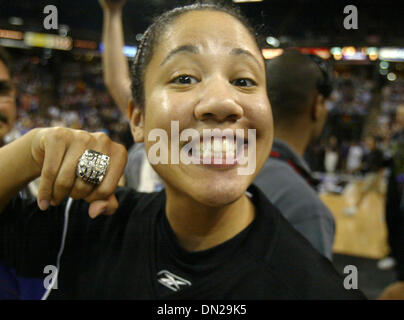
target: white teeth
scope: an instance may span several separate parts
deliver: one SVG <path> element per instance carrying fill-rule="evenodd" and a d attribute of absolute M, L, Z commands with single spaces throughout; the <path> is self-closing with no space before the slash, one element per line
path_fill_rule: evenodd
<path fill-rule="evenodd" d="M 201 146 L 201 152 L 204 158 L 205 157 L 211 157 L 212 153 L 211 152 L 210 145 L 208 149 L 205 145 L 205 148 L 202 144 Z"/>
<path fill-rule="evenodd" d="M 232 156 L 236 156 L 237 149 L 237 145 L 230 139 L 223 139 L 221 143 L 220 140 L 214 139 L 216 140 L 205 142 L 200 145 L 200 151 L 204 158 L 205 157 L 212 157 L 212 155 L 217 158 L 221 158 L 227 155 L 227 154 L 231 154 Z"/>
<path fill-rule="evenodd" d="M 214 153 L 217 153 L 222 152 L 222 143 L 216 139 L 214 139 L 213 144 L 213 149 Z"/>

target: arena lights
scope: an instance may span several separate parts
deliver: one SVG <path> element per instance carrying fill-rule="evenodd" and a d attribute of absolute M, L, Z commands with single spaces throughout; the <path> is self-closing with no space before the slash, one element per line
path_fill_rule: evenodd
<path fill-rule="evenodd" d="M 389 65 L 390 64 L 386 61 L 381 61 L 379 65 L 380 69 L 388 69 Z"/>
<path fill-rule="evenodd" d="M 366 60 L 374 61 L 379 58 L 379 50 L 375 47 L 365 47 L 357 48 L 353 46 L 347 46 L 345 47 L 334 47 L 330 49 L 331 54 L 335 60 L 358 61 L 368 61 Z"/>
<path fill-rule="evenodd" d="M 60 24 L 58 29 L 59 33 L 60 36 L 65 37 L 67 36 L 70 30 L 70 27 L 67 25 Z"/>
<path fill-rule="evenodd" d="M 277 39 L 271 36 L 270 36 L 266 38 L 266 41 L 268 45 L 278 48 L 276 47 L 279 47 L 280 43 L 281 42 Z"/>
<path fill-rule="evenodd" d="M 136 56 L 137 51 L 137 47 L 135 46 L 124 46 L 123 51 L 125 55 L 125 56 L 133 58 Z"/>
<path fill-rule="evenodd" d="M 342 47 L 342 59 L 345 60 L 358 60 L 360 61 L 367 60 L 367 57 L 366 48 L 356 48 L 352 46 Z"/>
<path fill-rule="evenodd" d="M 325 60 L 327 60 L 329 59 L 331 55 L 330 53 L 330 49 L 326 48 L 316 47 L 302 47 L 297 49 L 304 54 L 309 54 L 316 55 Z"/>
<path fill-rule="evenodd" d="M 384 47 L 379 49 L 379 58 L 382 60 L 394 62 L 399 62 L 404 61 L 404 48 Z"/>
<path fill-rule="evenodd" d="M 0 37 L 0 46 L 15 48 L 24 49 L 29 49 L 32 47 L 23 42 L 25 41 L 10 39 L 1 39 Z"/>
<path fill-rule="evenodd" d="M 395 81 L 397 79 L 397 75 L 395 73 L 391 72 L 387 74 L 387 79 L 390 81 Z"/>
<path fill-rule="evenodd" d="M 26 32 L 24 38 L 24 42 L 28 45 L 36 47 L 41 47 L 50 49 L 65 50 L 72 50 L 72 39 L 69 37 L 63 37 L 51 34 L 47 34 L 30 32 Z"/>
<path fill-rule="evenodd" d="M 77 48 L 83 49 L 96 50 L 98 47 L 98 45 L 96 41 L 81 40 L 77 39 L 78 40 L 74 40 L 74 47 Z"/>
<path fill-rule="evenodd" d="M 24 22 L 22 18 L 18 17 L 10 17 L 9 19 L 9 23 L 12 25 L 19 26 L 23 25 Z"/>
<path fill-rule="evenodd" d="M 388 70 L 384 69 L 380 69 L 379 71 L 380 75 L 383 75 L 384 76 L 388 74 Z"/>
<path fill-rule="evenodd" d="M 334 60 L 341 60 L 342 58 L 342 49 L 339 47 L 334 47 L 332 48 L 331 48 L 330 52 L 333 56 Z"/>
<path fill-rule="evenodd" d="M 124 46 L 123 51 L 123 52 L 127 57 L 134 58 L 136 55 L 137 51 L 137 47 L 135 46 Z M 104 50 L 104 44 L 102 43 L 100 43 L 99 47 L 99 51 L 101 54 Z"/>
<path fill-rule="evenodd" d="M 373 61 L 377 60 L 379 56 L 378 49 L 374 47 L 370 47 L 366 49 L 366 52 L 370 60 Z"/>
<path fill-rule="evenodd" d="M 265 48 L 263 49 L 262 50 L 262 54 L 265 59 L 272 59 L 276 57 L 277 56 L 281 55 L 283 53 L 283 49 L 273 49 Z"/>
<path fill-rule="evenodd" d="M 23 33 L 18 31 L 4 29 L 0 29 L 0 38 L 8 39 L 21 40 L 23 39 Z"/>

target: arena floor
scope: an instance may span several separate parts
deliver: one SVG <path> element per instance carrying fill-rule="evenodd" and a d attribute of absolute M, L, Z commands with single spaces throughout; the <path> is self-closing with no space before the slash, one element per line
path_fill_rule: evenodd
<path fill-rule="evenodd" d="M 334 215 L 336 223 L 336 233 L 334 245 L 334 253 L 333 262 L 339 272 L 343 275 L 343 270 L 346 265 L 355 265 L 358 270 L 358 279 L 359 287 L 369 299 L 376 299 L 385 287 L 396 281 L 393 270 L 382 270 L 377 267 L 377 262 L 389 254 L 389 248 L 387 240 L 387 229 L 385 221 L 385 194 L 376 192 L 371 192 L 363 199 L 362 203 L 357 212 L 353 215 L 348 215 L 344 213 L 344 209 L 353 205 L 359 194 L 359 189 L 363 183 L 363 180 L 355 180 L 347 183 L 341 194 L 333 193 L 325 193 L 321 194 L 321 198 Z M 383 185 L 379 189 L 385 189 Z"/>

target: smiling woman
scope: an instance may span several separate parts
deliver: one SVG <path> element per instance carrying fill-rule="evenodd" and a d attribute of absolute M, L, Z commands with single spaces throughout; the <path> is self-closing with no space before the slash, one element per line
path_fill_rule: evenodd
<path fill-rule="evenodd" d="M 192 130 L 200 141 L 205 130 L 224 132 L 245 149 L 254 141 L 255 170 L 245 175 L 237 174 L 244 163 L 221 166 L 204 163 L 157 163 L 152 166 L 164 180 L 165 190 L 155 194 L 142 194 L 129 189 L 115 189 L 126 163 L 126 150 L 103 135 L 62 128 L 36 129 L 0 150 L 0 167 L 9 169 L 0 173 L 0 259 L 20 277 L 37 279 L 36 293 L 52 299 L 306 299 L 332 298 L 345 299 L 363 298 L 362 293 L 345 290 L 341 279 L 329 261 L 316 252 L 305 239 L 298 234 L 256 187 L 250 185 L 268 157 L 273 138 L 273 128 L 271 110 L 266 91 L 266 79 L 264 62 L 253 33 L 235 11 L 216 6 L 200 4 L 179 8 L 164 14 L 146 32 L 134 63 L 133 98 L 130 107 L 131 128 L 136 142 L 144 141 L 149 152 L 157 142 L 165 145 L 169 160 L 180 142 L 172 138 L 172 124 L 176 123 L 179 134 Z M 21 200 L 16 194 L 18 189 L 39 175 L 41 179 L 37 202 Z M 54 263 L 58 268 L 57 291 L 51 287 L 41 288 L 44 266 Z M 93 160 L 86 162 L 80 177 L 75 175 L 78 160 L 83 153 L 92 155 Z M 203 141 L 202 157 L 207 155 L 205 147 L 217 152 L 218 143 L 210 139 Z M 148 138 L 154 130 L 163 130 L 168 138 L 158 141 Z M 20 295 L 26 297 L 26 290 L 30 288 L 20 284 Z M 250 129 L 255 132 L 255 139 L 246 138 Z M 102 162 L 103 155 L 109 156 L 109 162 Z"/>

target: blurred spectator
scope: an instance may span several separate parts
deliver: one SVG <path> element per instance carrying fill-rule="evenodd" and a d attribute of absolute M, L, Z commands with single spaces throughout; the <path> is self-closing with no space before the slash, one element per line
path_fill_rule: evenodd
<path fill-rule="evenodd" d="M 350 145 L 347 157 L 346 165 L 346 169 L 348 173 L 353 173 L 360 169 L 363 155 L 363 150 L 358 140 L 354 140 Z"/>
<path fill-rule="evenodd" d="M 324 165 L 326 172 L 330 173 L 334 173 L 336 171 L 339 159 L 338 142 L 337 138 L 335 136 L 331 136 L 329 139 L 325 149 Z"/>
<path fill-rule="evenodd" d="M 392 160 L 390 164 L 390 172 L 388 182 L 386 201 L 386 220 L 388 231 L 388 238 L 391 251 L 391 257 L 395 259 L 396 269 L 399 281 L 404 281 L 404 194 L 404 105 L 397 107 L 395 121 L 393 128 L 391 148 Z"/>
<path fill-rule="evenodd" d="M 7 134 L 13 129 L 16 117 L 15 90 L 11 80 L 10 67 L 9 59 L 5 51 L 1 50 L 0 53 L 0 146 L 6 143 L 5 139 Z"/>
<path fill-rule="evenodd" d="M 404 103 L 404 81 L 399 79 L 393 82 L 389 82 L 383 87 L 382 92 L 381 114 L 379 115 L 386 117 L 390 122 L 394 119 L 397 106 Z"/>
<path fill-rule="evenodd" d="M 122 143 L 129 148 L 133 143 L 128 125 L 124 118 L 103 85 L 101 60 L 81 61 L 69 56 L 64 58 L 65 63 L 60 68 L 60 74 L 54 75 L 41 61 L 38 57 L 26 57 L 15 58 L 14 73 L 14 81 L 18 90 L 17 100 L 19 107 L 19 118 L 15 128 L 22 134 L 36 127 L 51 126 L 62 126 L 91 131 L 103 131 L 116 141 Z"/>
<path fill-rule="evenodd" d="M 274 123 L 274 133 L 275 137 L 270 156 L 257 176 L 254 182 L 271 202 L 279 209 L 283 215 L 318 251 L 331 260 L 335 229 L 335 222 L 332 214 L 317 195 L 317 181 L 302 156 L 309 145 L 318 139 L 323 129 L 328 113 L 325 103 L 332 89 L 332 83 L 327 64 L 320 58 L 305 55 L 297 51 L 287 50 L 281 55 L 266 62 L 267 74 L 271 75 L 267 82 L 267 90 L 272 108 Z"/>
<path fill-rule="evenodd" d="M 360 170 L 365 176 L 363 183 L 359 190 L 359 195 L 356 202 L 353 207 L 346 208 L 343 212 L 349 215 L 355 214 L 362 203 L 365 197 L 372 192 L 376 192 L 382 195 L 384 193 L 382 187 L 383 186 L 382 181 L 384 173 L 384 169 L 386 166 L 386 162 L 384 158 L 383 152 L 378 148 L 376 138 L 373 136 L 369 136 L 365 138 L 365 149 L 361 166 L 356 170 Z"/>
<path fill-rule="evenodd" d="M 369 108 L 372 97 L 372 91 L 374 86 L 373 82 L 354 75 L 353 75 L 348 78 L 342 77 L 336 79 L 336 88 L 333 92 L 332 98 L 328 104 L 328 107 L 330 111 L 328 123 L 328 131 L 333 135 L 341 142 L 347 141 L 349 142 L 355 139 L 360 139 L 361 134 Z"/>

